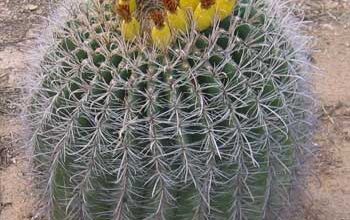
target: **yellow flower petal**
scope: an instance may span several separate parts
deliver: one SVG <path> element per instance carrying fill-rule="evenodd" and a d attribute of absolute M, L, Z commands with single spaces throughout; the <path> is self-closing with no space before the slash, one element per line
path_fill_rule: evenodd
<path fill-rule="evenodd" d="M 131 21 L 127 21 L 123 20 L 121 25 L 121 29 L 122 35 L 123 36 L 125 40 L 130 41 L 134 40 L 136 38 L 140 35 L 140 23 L 133 17 Z"/>
<path fill-rule="evenodd" d="M 119 0 L 119 4 L 123 5 L 128 4 L 129 4 L 130 11 L 131 13 L 135 12 L 137 7 L 136 0 Z"/>
<path fill-rule="evenodd" d="M 222 20 L 231 15 L 233 11 L 236 4 L 236 0 L 216 0 L 216 4 L 215 5 L 217 14 L 218 14 L 221 20 Z"/>
<path fill-rule="evenodd" d="M 199 4 L 196 9 L 194 13 L 194 19 L 196 23 L 198 31 L 202 31 L 209 28 L 212 24 L 214 20 L 216 9 L 215 5 L 214 5 L 207 9 L 206 8 L 202 8 L 201 4 Z"/>
<path fill-rule="evenodd" d="M 195 10 L 199 4 L 200 2 L 200 0 L 180 0 L 179 2 L 180 8 L 187 10 L 189 9 L 193 11 L 195 11 Z"/>
<path fill-rule="evenodd" d="M 152 29 L 151 34 L 152 40 L 155 46 L 156 46 L 163 49 L 167 47 L 171 44 L 172 38 L 171 32 L 169 26 L 166 24 L 160 28 L 155 26 Z"/>
<path fill-rule="evenodd" d="M 167 13 L 167 18 L 168 24 L 171 29 L 175 31 L 186 32 L 188 27 L 188 23 L 187 16 L 186 12 L 182 9 L 181 8 L 177 8 L 176 12 L 173 13 L 169 11 Z"/>

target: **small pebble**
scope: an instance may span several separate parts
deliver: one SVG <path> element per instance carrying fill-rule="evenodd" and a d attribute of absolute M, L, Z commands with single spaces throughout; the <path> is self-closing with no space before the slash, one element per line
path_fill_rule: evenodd
<path fill-rule="evenodd" d="M 36 11 L 34 10 L 38 9 L 38 5 L 30 4 L 26 5 L 24 8 L 27 10 L 32 11 Z"/>

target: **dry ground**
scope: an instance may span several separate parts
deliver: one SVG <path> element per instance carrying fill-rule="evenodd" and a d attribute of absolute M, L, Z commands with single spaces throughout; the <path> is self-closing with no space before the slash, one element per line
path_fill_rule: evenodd
<path fill-rule="evenodd" d="M 315 37 L 314 53 L 313 57 L 316 65 L 320 70 L 320 74 L 314 77 L 315 89 L 320 101 L 320 127 L 317 133 L 314 144 L 318 145 L 320 150 L 316 154 L 312 163 L 312 174 L 308 179 L 307 187 L 309 195 L 305 200 L 302 211 L 303 215 L 302 220 L 350 220 L 350 68 L 350 2 L 346 0 L 295 0 L 298 7 L 302 8 L 305 12 L 304 20 L 310 21 L 309 30 L 310 34 Z M 28 174 L 28 161 L 25 157 L 22 149 L 23 143 L 17 138 L 21 130 L 20 120 L 12 115 L 19 110 L 12 101 L 18 99 L 17 81 L 25 73 L 24 68 L 27 62 L 23 45 L 31 44 L 31 32 L 39 20 L 39 16 L 44 16 L 48 8 L 46 0 L 0 0 L 0 220 L 18 220 L 39 219 L 34 216 L 35 210 L 35 196 L 30 189 L 30 182 Z"/>

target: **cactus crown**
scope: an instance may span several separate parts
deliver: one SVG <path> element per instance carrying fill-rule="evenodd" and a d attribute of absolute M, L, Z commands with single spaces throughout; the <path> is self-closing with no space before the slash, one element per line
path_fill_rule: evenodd
<path fill-rule="evenodd" d="M 287 11 L 276 10 L 281 4 L 274 0 L 242 0 L 237 3 L 232 0 L 148 0 L 84 1 L 84 7 L 72 0 L 72 7 L 63 7 L 67 15 L 51 25 L 53 32 L 46 40 L 46 47 L 35 71 L 33 91 L 30 100 L 30 123 L 32 131 L 33 159 L 38 182 L 42 192 L 48 217 L 55 220 L 137 220 L 141 219 L 172 220 L 250 220 L 273 219 L 281 216 L 280 205 L 287 202 L 298 155 L 302 150 L 304 137 L 309 135 L 308 111 L 305 107 L 309 96 L 304 88 L 304 77 L 308 72 L 302 36 L 298 35 L 298 22 L 292 23 Z"/>
<path fill-rule="evenodd" d="M 144 29 L 135 31 L 135 23 L 151 23 L 152 34 L 149 34 L 156 46 L 166 48 L 178 34 L 190 31 L 190 18 L 193 17 L 196 29 L 203 30 L 208 28 L 213 25 L 216 17 L 220 20 L 223 20 L 232 13 L 237 0 L 188 0 L 182 4 L 177 0 L 155 0 L 145 3 L 145 1 L 127 0 L 117 0 L 115 4 L 115 11 L 122 19 L 124 23 L 121 31 L 126 41 L 133 41 L 145 32 L 148 32 L 140 25 L 136 26 L 139 28 Z M 187 6 L 191 4 L 191 8 Z M 134 34 L 127 34 L 131 32 Z M 159 34 L 156 32 L 162 32 Z"/>

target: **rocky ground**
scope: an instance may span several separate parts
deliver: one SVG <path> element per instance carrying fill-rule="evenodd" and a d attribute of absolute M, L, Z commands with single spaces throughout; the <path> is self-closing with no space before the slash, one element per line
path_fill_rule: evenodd
<path fill-rule="evenodd" d="M 303 215 L 302 220 L 350 220 L 350 66 L 350 2 L 346 0 L 293 0 L 292 5 L 303 10 L 305 15 L 297 13 L 298 16 L 308 22 L 308 31 L 315 39 L 313 56 L 315 64 L 319 69 L 319 73 L 314 77 L 315 89 L 320 101 L 320 125 L 314 143 L 320 150 L 316 153 L 312 162 L 312 175 L 308 178 L 307 185 L 308 196 L 304 199 L 302 211 Z M 49 4 L 47 0 L 0 0 L 0 118 L 0 220 L 19 220 L 40 219 L 34 215 L 36 209 L 35 196 L 30 189 L 30 181 L 28 173 L 28 163 L 23 150 L 24 143 L 18 138 L 21 131 L 21 124 L 15 113 L 20 110 L 13 101 L 19 99 L 18 79 L 22 78 L 27 60 L 25 48 L 31 44 L 33 33 L 40 21 L 46 14 L 49 9 Z"/>

